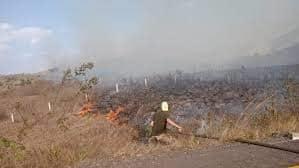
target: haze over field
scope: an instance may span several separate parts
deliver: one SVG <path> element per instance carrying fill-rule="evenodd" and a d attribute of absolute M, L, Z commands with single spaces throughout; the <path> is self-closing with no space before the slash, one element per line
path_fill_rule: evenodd
<path fill-rule="evenodd" d="M 6 0 L 0 1 L 0 57 L 1 61 L 0 74 L 28 72 L 36 72 L 55 67 L 66 67 L 90 61 L 95 62 L 98 72 L 116 74 L 123 73 L 138 74 L 169 71 L 176 69 L 182 69 L 186 71 L 199 70 L 216 66 L 223 67 L 231 67 L 243 64 L 250 66 L 259 66 L 277 64 L 292 64 L 299 63 L 298 55 L 299 51 L 299 1 L 295 0 L 274 1 L 270 0 L 258 0 L 244 1 L 232 0 L 228 1 L 170 0 L 152 0 L 98 1 L 94 0 L 84 1 L 38 1 L 30 0 L 26 1 Z"/>
<path fill-rule="evenodd" d="M 0 167 L 9 168 L 106 167 L 205 167 L 253 167 L 257 165 L 264 167 L 291 166 L 298 163 L 299 140 L 295 142 L 299 129 L 299 0 L 94 0 L 0 0 Z M 215 162 L 215 158 L 224 158 L 219 160 Z"/>

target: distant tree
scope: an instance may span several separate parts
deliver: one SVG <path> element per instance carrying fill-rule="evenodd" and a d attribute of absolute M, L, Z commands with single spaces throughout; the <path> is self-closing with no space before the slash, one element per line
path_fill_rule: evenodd
<path fill-rule="evenodd" d="M 86 93 L 90 91 L 94 86 L 98 84 L 98 78 L 94 76 L 95 77 L 88 77 L 88 72 L 94 68 L 94 63 L 90 62 L 86 63 L 84 63 L 79 66 L 80 67 L 75 67 L 73 71 L 70 68 L 65 71 L 62 79 L 62 84 L 63 84 L 67 81 L 72 80 L 76 80 L 80 81 L 80 87 L 79 92 L 84 93 Z"/>

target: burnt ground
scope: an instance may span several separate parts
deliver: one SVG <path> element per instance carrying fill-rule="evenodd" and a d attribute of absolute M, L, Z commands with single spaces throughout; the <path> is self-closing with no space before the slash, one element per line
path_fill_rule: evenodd
<path fill-rule="evenodd" d="M 108 85 L 98 84 L 91 92 L 91 102 L 84 103 L 85 97 L 83 93 L 78 94 L 82 87 L 80 81 L 74 80 L 58 83 L 51 81 L 40 80 L 36 77 L 32 78 L 25 75 L 12 76 L 0 78 L 0 140 L 14 145 L 0 145 L 0 167 L 64 167 L 76 165 L 80 162 L 84 162 L 81 167 L 211 167 L 245 167 L 282 166 L 294 163 L 297 156 L 279 151 L 241 144 L 233 144 L 201 150 L 208 145 L 214 145 L 211 141 L 205 142 L 192 136 L 174 136 L 177 140 L 169 145 L 150 145 L 144 144 L 149 132 L 147 128 L 153 114 L 160 106 L 161 101 L 168 101 L 170 105 L 171 119 L 182 125 L 186 134 L 203 135 L 214 137 L 219 137 L 224 140 L 241 137 L 245 139 L 261 139 L 291 131 L 299 132 L 298 94 L 298 83 L 299 77 L 297 64 L 296 69 L 289 72 L 294 72 L 297 78 L 289 78 L 288 72 L 264 69 L 265 73 L 250 76 L 249 70 L 223 72 L 221 77 L 212 77 L 220 72 L 209 72 L 202 74 L 179 73 L 166 75 L 156 75 L 147 77 L 148 82 L 145 86 L 144 78 L 118 81 L 119 93 L 115 89 L 115 83 Z M 82 118 L 77 115 L 81 107 L 92 103 L 87 115 Z M 21 151 L 15 149 L 14 144 L 21 144 Z M 11 122 L 10 117 L 13 113 L 15 117 L 15 123 Z M 52 110 L 47 109 L 50 101 L 52 105 Z M 166 151 L 176 151 L 168 155 Z M 181 149 L 194 149 L 186 152 Z M 125 109 L 121 111 L 117 109 Z"/>
<path fill-rule="evenodd" d="M 113 160 L 105 161 L 101 160 L 88 162 L 86 162 L 78 167 L 92 168 L 101 167 L 133 168 L 138 168 L 140 167 L 145 168 L 160 167 L 164 168 L 168 167 L 175 168 L 182 168 L 180 167 L 189 168 L 213 168 L 217 167 L 222 168 L 222 167 L 237 168 L 243 167 L 252 168 L 259 167 L 268 168 L 273 168 L 286 167 L 299 164 L 299 154 L 292 153 L 275 149 L 272 149 L 259 146 L 236 143 L 232 144 L 228 144 L 216 147 L 210 147 L 206 149 L 199 150 L 185 151 L 178 151 L 171 153 L 164 154 L 152 156 L 148 155 L 130 159 L 120 160 Z M 295 141 L 273 142 L 271 143 L 281 146 L 299 150 L 299 140 Z"/>

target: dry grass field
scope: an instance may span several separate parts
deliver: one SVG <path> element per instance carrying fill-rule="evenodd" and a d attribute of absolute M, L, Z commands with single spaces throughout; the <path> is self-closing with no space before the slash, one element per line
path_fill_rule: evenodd
<path fill-rule="evenodd" d="M 107 159 L 132 157 L 151 153 L 151 154 L 187 148 L 191 149 L 204 147 L 228 142 L 232 139 L 241 137 L 248 139 L 262 139 L 274 136 L 282 136 L 293 131 L 299 131 L 299 122 L 298 99 L 294 93 L 298 93 L 298 83 L 294 82 L 286 83 L 290 93 L 284 102 L 270 94 L 264 94 L 257 100 L 257 94 L 250 97 L 248 88 L 235 93 L 241 92 L 248 96 L 241 113 L 229 113 L 213 109 L 203 115 L 191 117 L 186 120 L 174 119 L 184 126 L 184 134 L 179 134 L 174 131 L 172 133 L 173 142 L 169 144 L 146 144 L 142 132 L 143 127 L 137 124 L 138 116 L 143 119 L 141 125 L 146 123 L 149 115 L 152 111 L 151 107 L 169 95 L 168 99 L 176 109 L 180 110 L 180 105 L 190 104 L 190 96 L 184 98 L 185 92 L 178 95 L 160 90 L 164 85 L 155 86 L 145 89 L 136 84 L 133 89 L 114 94 L 113 87 L 102 87 L 97 85 L 88 92 L 90 102 L 95 102 L 95 111 L 88 111 L 81 116 L 77 114 L 86 103 L 85 93 L 80 92 L 82 85 L 75 81 L 70 81 L 62 83 L 53 82 L 30 76 L 22 75 L 10 77 L 1 77 L 0 102 L 0 167 L 64 167 L 73 166 L 81 161 L 94 158 Z M 209 136 L 220 137 L 222 141 L 215 141 L 196 137 L 191 134 L 197 134 L 198 130 Z M 191 95 L 192 103 L 214 94 L 212 88 L 208 93 L 202 92 L 198 99 Z M 118 106 L 124 107 L 123 112 L 116 113 L 113 120 L 106 115 L 113 114 Z M 210 104 L 214 99 L 210 99 L 205 103 L 209 106 L 217 106 L 217 103 Z M 201 89 L 193 87 L 192 93 Z M 15 122 L 10 120 L 13 113 Z M 183 87 L 177 92 L 187 89 Z M 48 106 L 49 101 L 51 105 L 51 111 Z M 174 118 L 177 113 L 174 108 Z M 215 96 L 219 100 L 224 98 Z M 196 84 L 200 81 L 192 81 Z M 208 85 L 213 87 L 213 83 Z"/>

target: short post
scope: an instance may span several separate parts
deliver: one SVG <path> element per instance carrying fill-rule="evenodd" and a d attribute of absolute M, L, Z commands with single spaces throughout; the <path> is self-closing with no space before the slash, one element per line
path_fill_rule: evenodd
<path fill-rule="evenodd" d="M 48 102 L 48 109 L 50 112 L 52 108 L 51 107 L 51 102 Z"/>
<path fill-rule="evenodd" d="M 147 80 L 147 78 L 145 78 L 144 81 L 145 87 L 148 87 Z"/>
<path fill-rule="evenodd" d="M 15 114 L 11 113 L 11 120 L 13 124 L 15 120 L 14 119 L 14 115 Z"/>
<path fill-rule="evenodd" d="M 174 80 L 175 85 L 177 82 L 177 75 L 175 73 Z"/>
<path fill-rule="evenodd" d="M 119 91 L 118 83 L 117 82 L 115 86 L 116 90 L 116 93 L 120 92 Z"/>
<path fill-rule="evenodd" d="M 88 101 L 90 101 L 88 99 L 88 95 L 86 93 L 85 96 L 85 100 Z"/>

